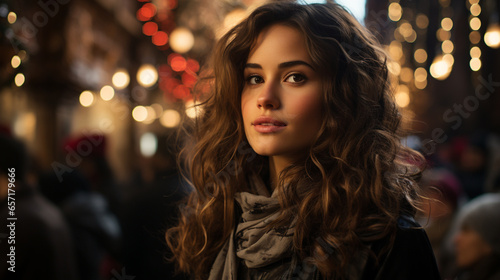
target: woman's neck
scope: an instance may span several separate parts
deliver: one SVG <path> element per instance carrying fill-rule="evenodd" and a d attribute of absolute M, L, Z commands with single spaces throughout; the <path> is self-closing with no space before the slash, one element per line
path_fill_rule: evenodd
<path fill-rule="evenodd" d="M 269 181 L 269 184 L 272 192 L 277 187 L 279 179 L 279 176 L 282 171 L 291 164 L 290 160 L 286 158 L 278 156 L 270 156 L 269 159 L 270 183 Z"/>

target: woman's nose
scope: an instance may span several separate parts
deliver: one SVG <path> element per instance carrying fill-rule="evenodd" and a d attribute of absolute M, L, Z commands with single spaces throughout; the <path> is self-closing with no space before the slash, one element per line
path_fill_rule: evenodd
<path fill-rule="evenodd" d="M 274 85 L 273 83 L 269 83 L 264 86 L 262 90 L 262 91 L 259 95 L 257 101 L 257 105 L 259 108 L 275 110 L 279 108 L 280 106 L 280 102 L 278 94 L 278 89 L 279 85 Z"/>

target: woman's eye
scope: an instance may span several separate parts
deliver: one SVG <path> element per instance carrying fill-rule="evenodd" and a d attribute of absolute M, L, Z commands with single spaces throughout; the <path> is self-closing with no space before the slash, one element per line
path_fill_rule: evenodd
<path fill-rule="evenodd" d="M 301 83 L 305 81 L 306 79 L 306 77 L 304 75 L 300 74 L 293 74 L 289 76 L 288 76 L 285 81 L 287 82 L 294 83 Z"/>
<path fill-rule="evenodd" d="M 262 77 L 258 76 L 251 76 L 247 78 L 247 82 L 252 85 L 255 85 L 263 82 L 263 81 Z"/>

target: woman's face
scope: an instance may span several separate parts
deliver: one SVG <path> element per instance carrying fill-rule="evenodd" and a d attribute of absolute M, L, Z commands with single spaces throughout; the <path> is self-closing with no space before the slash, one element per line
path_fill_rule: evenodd
<path fill-rule="evenodd" d="M 312 60 L 308 54 L 304 37 L 297 29 L 280 24 L 276 24 L 266 29 L 260 34 L 256 44 L 250 53 L 244 71 L 245 83 L 241 98 L 241 108 L 246 136 L 250 144 L 256 153 L 265 156 L 277 156 L 289 160 L 294 160 L 305 155 L 317 135 L 322 123 L 322 84 L 320 76 L 312 66 Z"/>
<path fill-rule="evenodd" d="M 478 262 L 483 258 L 491 254 L 492 250 L 491 248 L 482 238 L 477 232 L 467 227 L 461 229 L 455 237 L 454 241 L 455 245 L 456 257 L 456 261 L 458 266 L 464 268 L 470 267 Z"/>

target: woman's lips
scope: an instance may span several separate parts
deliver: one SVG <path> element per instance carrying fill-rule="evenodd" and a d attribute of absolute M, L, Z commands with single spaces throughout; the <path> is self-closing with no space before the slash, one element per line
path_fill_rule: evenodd
<path fill-rule="evenodd" d="M 273 133 L 278 132 L 282 130 L 286 127 L 286 123 L 283 122 L 269 117 L 258 117 L 252 124 L 257 132 L 262 133 Z"/>

